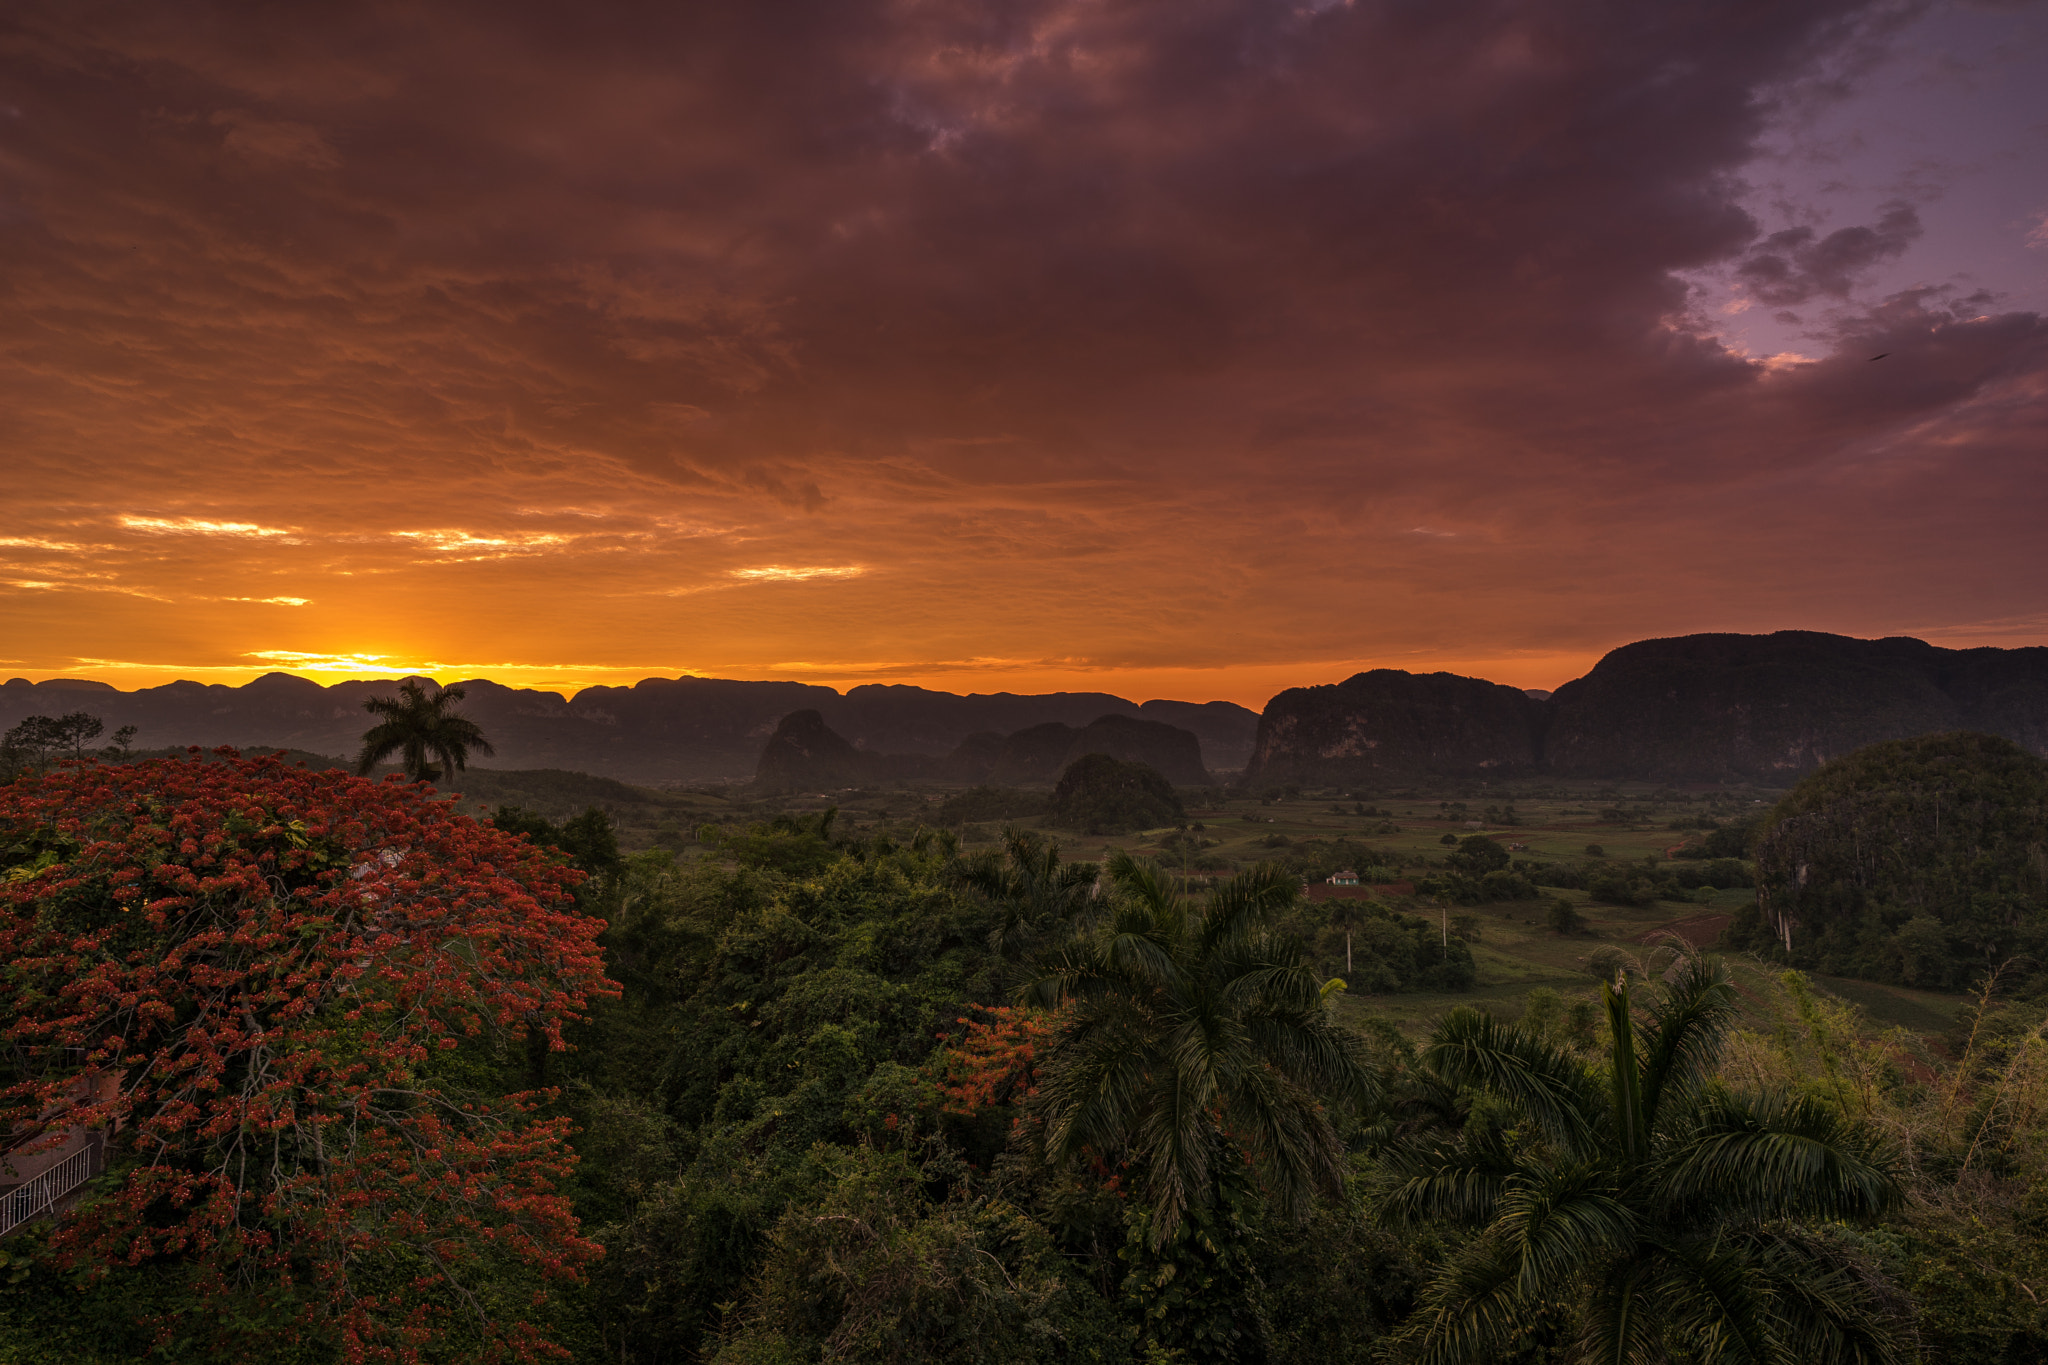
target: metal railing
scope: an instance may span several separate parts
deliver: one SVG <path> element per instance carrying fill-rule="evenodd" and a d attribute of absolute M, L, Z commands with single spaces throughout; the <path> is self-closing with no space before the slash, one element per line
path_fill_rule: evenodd
<path fill-rule="evenodd" d="M 95 1141 L 68 1156 L 62 1161 L 0 1197 L 0 1238 L 8 1235 L 23 1224 L 53 1209 L 60 1201 L 102 1170 L 104 1150 L 103 1142 Z"/>

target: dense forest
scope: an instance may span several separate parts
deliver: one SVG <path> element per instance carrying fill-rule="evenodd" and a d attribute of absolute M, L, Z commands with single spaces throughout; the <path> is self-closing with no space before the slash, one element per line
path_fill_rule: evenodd
<path fill-rule="evenodd" d="M 603 811 L 560 821 L 508 807 L 479 822 L 418 786 L 251 759 L 62 765 L 0 787 L 0 932 L 7 934 L 5 1112 L 16 1154 L 65 1130 L 103 1133 L 105 1168 L 61 1219 L 29 1223 L 0 1244 L 0 1361 L 569 1359 L 594 1362 L 1087 1361 L 2039 1360 L 2048 1357 L 2044 1009 L 2015 971 L 1987 974 L 1945 1054 L 1873 1028 L 1797 973 L 1661 947 L 1608 958 L 1612 975 L 1571 994 L 1448 1012 L 1419 1040 L 1380 1023 L 1359 996 L 1472 984 L 1465 939 L 1371 900 L 1306 901 L 1288 859 L 1207 878 L 1122 853 L 1076 862 L 1031 830 L 968 854 L 947 831 L 842 828 L 831 811 L 704 828 L 699 853 L 623 853 Z M 1739 856 L 1530 867 L 1490 838 L 1446 836 L 1443 899 L 1492 879 L 1602 879 L 1603 895 L 1686 894 L 1677 878 L 1746 882 Z"/>
<path fill-rule="evenodd" d="M 2048 764 L 2008 740 L 1989 735 L 1954 733 L 1874 744 L 1825 767 L 1799 784 L 1773 811 L 1756 849 L 1758 903 L 1730 927 L 1732 944 L 1831 973 L 1936 989 L 1961 989 L 2005 961 L 2024 961 L 2037 973 L 2048 963 Z"/>

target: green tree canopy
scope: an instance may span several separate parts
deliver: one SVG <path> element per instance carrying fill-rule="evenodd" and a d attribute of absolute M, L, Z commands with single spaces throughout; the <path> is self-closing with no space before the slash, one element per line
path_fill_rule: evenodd
<path fill-rule="evenodd" d="M 1118 852 L 1107 861 L 1108 906 L 1097 925 L 1050 958 L 1048 972 L 1023 993 L 1032 1002 L 1065 1010 L 1044 1070 L 1045 1147 L 1056 1160 L 1091 1156 L 1110 1165 L 1127 1162 L 1150 1210 L 1154 1241 L 1170 1240 L 1190 1211 L 1211 1204 L 1228 1169 L 1249 1155 L 1283 1214 L 1301 1209 L 1312 1189 L 1338 1187 L 1343 1150 L 1324 1104 L 1363 1098 L 1369 1080 L 1352 1034 L 1335 1024 L 1326 1006 L 1328 991 L 1309 971 L 1300 944 L 1271 933 L 1270 924 L 1300 893 L 1292 877 L 1268 865 L 1242 872 L 1197 903 L 1179 894 L 1158 866 Z"/>
<path fill-rule="evenodd" d="M 1867 1217 L 1891 1207 L 1899 1193 L 1889 1157 L 1833 1111 L 1810 1099 L 1736 1094 L 1708 1079 L 1738 1000 L 1720 965 L 1691 958 L 1639 1025 L 1626 979 L 1603 988 L 1610 1048 L 1599 1070 L 1535 1032 L 1462 1007 L 1441 1021 L 1424 1051 L 1414 1110 L 1434 1118 L 1390 1145 L 1385 1164 L 1398 1181 L 1387 1207 L 1397 1220 L 1444 1220 L 1474 1230 L 1433 1281 L 1407 1334 L 1426 1362 L 1495 1361 L 1547 1334 L 1568 1360 L 1610 1362 L 1901 1362 L 1912 1356 L 1902 1299 L 1850 1245 L 1818 1221 Z"/>
<path fill-rule="evenodd" d="M 1062 863 L 1057 842 L 1031 830 L 1013 827 L 1005 830 L 1002 850 L 985 852 L 960 864 L 960 880 L 997 909 L 998 917 L 989 934 L 989 947 L 1007 963 L 1021 962 L 1069 933 L 1095 897 L 1099 868 L 1091 862 Z"/>

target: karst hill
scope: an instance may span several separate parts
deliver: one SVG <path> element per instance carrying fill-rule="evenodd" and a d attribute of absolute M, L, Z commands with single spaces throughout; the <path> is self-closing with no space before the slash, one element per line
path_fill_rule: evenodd
<path fill-rule="evenodd" d="M 755 788 L 764 792 L 816 791 L 896 781 L 923 781 L 957 785 L 1019 787 L 1052 786 L 1079 757 L 1101 755 L 1151 768 L 1175 785 L 1200 786 L 1209 783 L 1199 738 L 1191 731 L 1159 722 L 1109 714 L 1079 728 L 1052 721 L 1004 735 L 988 732 L 969 736 L 949 755 L 887 754 L 863 750 L 832 730 L 816 710 L 803 710 L 785 717 L 764 745 L 755 772 Z"/>
<path fill-rule="evenodd" d="M 1769 635 L 1706 634 L 1636 642 L 1607 654 L 1585 677 L 1565 684 L 1547 699 L 1489 682 L 1442 673 L 1421 676 L 1376 669 L 1334 685 L 1287 690 L 1266 705 L 1245 780 L 1253 784 L 1300 781 L 1358 784 L 1432 776 L 1534 775 L 1622 780 L 1787 782 L 1829 760 L 1878 741 L 1964 729 L 2001 735 L 2037 753 L 2048 752 L 2048 648 L 1946 650 L 1912 638 L 1862 639 L 1790 630 Z"/>

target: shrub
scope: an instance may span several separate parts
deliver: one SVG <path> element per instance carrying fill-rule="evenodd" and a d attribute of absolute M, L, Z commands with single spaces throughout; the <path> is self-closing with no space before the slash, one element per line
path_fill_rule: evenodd
<path fill-rule="evenodd" d="M 1490 902 L 1536 900 L 1540 894 L 1535 885 L 1527 876 L 1504 869 L 1498 869 L 1487 873 L 1479 879 L 1479 889 L 1482 900 Z"/>
<path fill-rule="evenodd" d="M 1471 835 L 1459 842 L 1457 850 L 1446 859 L 1447 865 L 1458 871 L 1477 876 L 1507 868 L 1511 861 L 1511 855 L 1505 847 L 1485 835 Z"/>
<path fill-rule="evenodd" d="M 1659 888 L 1656 882 L 1640 871 L 1624 866 L 1609 866 L 1589 873 L 1586 879 L 1586 889 L 1590 898 L 1599 903 L 1635 907 L 1649 906 L 1659 897 Z"/>
<path fill-rule="evenodd" d="M 1585 927 L 1584 921 L 1570 900 L 1559 896 L 1547 903 L 1546 922 L 1553 933 L 1566 936 L 1579 934 Z"/>
<path fill-rule="evenodd" d="M 1587 959 L 1587 968 L 1590 974 L 1597 979 L 1612 981 L 1627 964 L 1627 957 L 1617 949 L 1610 947 L 1604 947 L 1595 950 Z"/>

